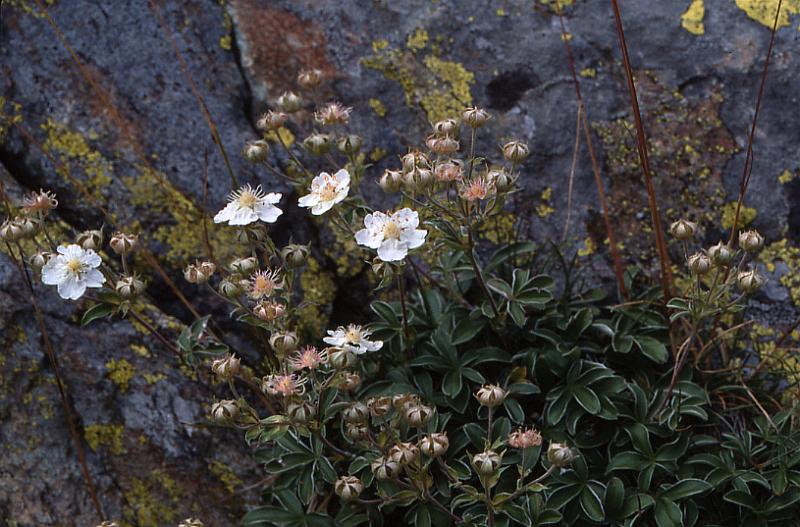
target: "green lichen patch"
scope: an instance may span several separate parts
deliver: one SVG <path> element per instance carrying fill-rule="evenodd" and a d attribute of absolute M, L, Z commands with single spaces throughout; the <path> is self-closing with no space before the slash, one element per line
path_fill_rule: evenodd
<path fill-rule="evenodd" d="M 736 216 L 737 202 L 728 202 L 722 208 L 722 213 L 720 223 L 723 228 L 728 229 L 732 229 Z M 738 226 L 741 228 L 750 225 L 755 219 L 757 215 L 757 209 L 742 205 L 739 212 Z"/>
<path fill-rule="evenodd" d="M 126 451 L 123 443 L 124 429 L 123 425 L 109 424 L 91 424 L 84 427 L 84 436 L 87 443 L 93 451 L 98 451 L 103 448 L 113 455 L 123 455 Z"/>
<path fill-rule="evenodd" d="M 135 375 L 135 369 L 133 365 L 125 359 L 110 359 L 105 365 L 107 372 L 107 376 L 117 387 L 123 393 L 128 390 L 130 381 Z"/>
<path fill-rule="evenodd" d="M 228 465 L 218 460 L 211 460 L 208 465 L 210 471 L 223 485 L 230 494 L 234 494 L 237 488 L 242 485 L 242 481 Z"/>
<path fill-rule="evenodd" d="M 775 17 L 779 4 L 779 0 L 736 0 L 736 6 L 747 14 L 752 19 L 771 29 L 775 21 Z M 778 28 L 790 26 L 790 17 L 800 13 L 800 0 L 781 0 L 781 10 L 779 14 L 777 26 Z"/>
<path fill-rule="evenodd" d="M 178 508 L 182 499 L 182 493 L 177 483 L 166 471 L 158 469 L 153 471 L 147 478 L 133 478 L 131 486 L 123 492 L 127 503 L 123 509 L 123 521 L 120 526 L 155 527 L 176 523 L 178 519 Z"/>

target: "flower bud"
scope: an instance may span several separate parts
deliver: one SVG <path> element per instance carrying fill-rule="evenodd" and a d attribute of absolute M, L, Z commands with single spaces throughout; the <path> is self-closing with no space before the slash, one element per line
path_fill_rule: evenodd
<path fill-rule="evenodd" d="M 669 229 L 672 236 L 679 240 L 684 241 L 691 239 L 697 233 L 697 224 L 683 219 L 679 219 L 671 224 L 670 229 Z"/>
<path fill-rule="evenodd" d="M 502 146 L 502 152 L 505 159 L 516 164 L 520 163 L 526 159 L 529 155 L 529 149 L 527 145 L 519 141 L 511 141 Z"/>
<path fill-rule="evenodd" d="M 476 454 L 472 458 L 472 464 L 477 473 L 481 476 L 493 476 L 499 469 L 502 462 L 502 456 L 494 451 L 490 450 Z"/>
<path fill-rule="evenodd" d="M 418 168 L 426 168 L 430 166 L 430 164 L 426 156 L 421 151 L 411 151 L 402 157 L 403 172 L 410 172 Z"/>
<path fill-rule="evenodd" d="M 334 489 L 336 494 L 345 501 L 350 501 L 358 498 L 363 490 L 363 485 L 360 479 L 354 476 L 342 476 L 335 482 Z"/>
<path fill-rule="evenodd" d="M 355 402 L 345 409 L 343 410 L 342 415 L 345 420 L 350 423 L 366 423 L 370 414 L 367 406 L 360 402 Z"/>
<path fill-rule="evenodd" d="M 30 256 L 28 261 L 33 270 L 38 273 L 54 254 L 46 252 L 40 251 Z"/>
<path fill-rule="evenodd" d="M 101 249 L 103 244 L 103 236 L 102 229 L 98 230 L 89 230 L 81 232 L 76 239 L 76 243 L 85 250 L 92 250 L 97 251 Z"/>
<path fill-rule="evenodd" d="M 213 361 L 211 367 L 212 372 L 222 380 L 227 380 L 232 378 L 237 375 L 240 369 L 240 360 L 235 355 L 227 354 L 226 355 Z"/>
<path fill-rule="evenodd" d="M 205 527 L 205 525 L 200 519 L 194 518 L 187 518 L 180 523 L 178 527 Z"/>
<path fill-rule="evenodd" d="M 105 520 L 107 521 L 104 521 L 96 527 L 118 527 L 118 525 L 116 522 Z"/>
<path fill-rule="evenodd" d="M 714 264 L 720 267 L 726 267 L 732 263 L 734 256 L 734 252 L 731 250 L 730 246 L 720 241 L 718 244 L 713 246 L 708 249 L 708 255 Z"/>
<path fill-rule="evenodd" d="M 247 257 L 245 258 L 238 258 L 234 260 L 230 263 L 229 268 L 231 272 L 243 275 L 249 275 L 257 269 L 258 263 L 256 257 Z"/>
<path fill-rule="evenodd" d="M 276 100 L 276 106 L 283 112 L 290 114 L 297 112 L 302 108 L 303 102 L 302 98 L 293 92 L 285 92 Z"/>
<path fill-rule="evenodd" d="M 274 351 L 280 355 L 285 356 L 298 349 L 299 340 L 295 332 L 282 331 L 280 332 L 274 332 L 270 337 L 269 342 Z"/>
<path fill-rule="evenodd" d="M 352 108 L 347 107 L 335 102 L 331 102 L 319 109 L 315 114 L 315 120 L 321 124 L 327 126 L 344 125 L 348 123 Z"/>
<path fill-rule="evenodd" d="M 411 190 L 419 192 L 423 192 L 426 190 L 431 188 L 435 182 L 435 177 L 431 170 L 424 168 L 419 168 L 406 174 L 403 179 L 403 183 Z"/>
<path fill-rule="evenodd" d="M 260 117 L 256 122 L 256 127 L 263 132 L 279 130 L 282 126 L 283 127 L 288 118 L 288 114 L 281 112 L 276 112 L 271 110 Z"/>
<path fill-rule="evenodd" d="M 755 270 L 738 272 L 737 278 L 737 282 L 740 289 L 747 294 L 752 294 L 762 287 L 767 280 Z"/>
<path fill-rule="evenodd" d="M 406 408 L 404 416 L 409 425 L 415 428 L 421 428 L 427 423 L 433 413 L 433 409 L 431 407 L 419 404 L 421 405 L 413 405 Z"/>
<path fill-rule="evenodd" d="M 351 156 L 357 154 L 361 148 L 362 144 L 362 139 L 357 135 L 352 134 L 348 134 L 340 138 L 337 142 L 337 146 L 339 150 L 347 155 Z"/>
<path fill-rule="evenodd" d="M 430 136 L 426 139 L 426 144 L 430 150 L 439 155 L 450 155 L 458 151 L 459 147 L 459 142 L 451 136 L 438 136 L 434 134 Z"/>
<path fill-rule="evenodd" d="M 460 181 L 463 176 L 463 162 L 459 160 L 451 160 L 446 162 L 437 164 L 435 170 L 436 179 L 441 182 L 445 182 Z"/>
<path fill-rule="evenodd" d="M 438 457 L 444 454 L 449 447 L 449 439 L 445 433 L 433 433 L 422 438 L 419 442 L 419 447 L 421 451 L 430 457 Z"/>
<path fill-rule="evenodd" d="M 739 236 L 739 246 L 748 253 L 753 254 L 758 253 L 762 248 L 764 244 L 764 239 L 756 230 L 742 231 Z"/>
<path fill-rule="evenodd" d="M 223 279 L 220 283 L 218 289 L 221 295 L 227 298 L 235 298 L 239 296 L 243 293 L 243 288 L 237 283 L 227 279 Z"/>
<path fill-rule="evenodd" d="M 307 137 L 303 142 L 305 148 L 315 155 L 323 155 L 329 152 L 331 147 L 331 137 L 326 134 L 315 133 Z"/>
<path fill-rule="evenodd" d="M 38 192 L 34 192 L 24 199 L 22 209 L 25 214 L 33 214 L 43 219 L 50 211 L 58 206 L 58 201 L 55 195 L 51 192 L 40 189 Z"/>
<path fill-rule="evenodd" d="M 286 414 L 290 421 L 295 424 L 301 424 L 307 422 L 314 417 L 315 411 L 314 407 L 306 401 L 299 403 L 292 403 L 288 405 Z"/>
<path fill-rule="evenodd" d="M 376 418 L 386 416 L 392 409 L 392 398 L 387 396 L 382 396 L 380 397 L 372 398 L 367 401 L 367 405 L 371 415 Z"/>
<path fill-rule="evenodd" d="M 473 128 L 479 128 L 485 125 L 491 117 L 487 111 L 481 108 L 475 107 L 467 107 L 462 113 L 462 120 Z"/>
<path fill-rule="evenodd" d="M 282 317 L 285 313 L 285 306 L 279 303 L 269 300 L 265 300 L 258 303 L 253 309 L 254 314 L 261 320 L 268 322 L 270 322 Z"/>
<path fill-rule="evenodd" d="M 222 400 L 212 404 L 210 415 L 213 420 L 218 423 L 228 423 L 236 419 L 239 413 L 239 409 L 235 400 Z"/>
<path fill-rule="evenodd" d="M 21 216 L 14 219 L 14 223 L 17 224 L 21 231 L 21 238 L 33 238 L 40 230 L 44 221 L 37 216 Z"/>
<path fill-rule="evenodd" d="M 342 391 L 347 392 L 353 391 L 359 387 L 361 383 L 361 378 L 357 373 L 343 372 L 341 376 L 339 387 Z"/>
<path fill-rule="evenodd" d="M 700 276 L 707 274 L 711 270 L 712 262 L 710 258 L 701 252 L 698 252 L 688 257 L 688 266 L 691 273 Z"/>
<path fill-rule="evenodd" d="M 217 267 L 211 262 L 199 262 L 189 265 L 184 271 L 184 276 L 187 282 L 194 284 L 203 284 L 207 282 L 214 273 Z"/>
<path fill-rule="evenodd" d="M 400 473 L 401 465 L 390 458 L 384 457 L 380 457 L 371 462 L 371 469 L 376 479 L 380 481 L 395 479 Z"/>
<path fill-rule="evenodd" d="M 397 411 L 405 413 L 408 407 L 419 403 L 419 397 L 414 394 L 406 393 L 404 394 L 400 394 L 393 396 L 392 401 L 393 405 Z"/>
<path fill-rule="evenodd" d="M 486 384 L 476 392 L 475 396 L 481 405 L 486 407 L 493 408 L 501 405 L 504 401 L 506 394 L 503 389 L 496 385 Z"/>
<path fill-rule="evenodd" d="M 23 232 L 22 228 L 16 221 L 6 220 L 0 226 L 0 240 L 7 242 L 15 242 L 23 237 Z"/>
<path fill-rule="evenodd" d="M 360 441 L 366 439 L 369 435 L 369 429 L 367 425 L 363 423 L 346 423 L 345 430 L 345 434 L 350 440 L 355 442 Z"/>
<path fill-rule="evenodd" d="M 353 366 L 357 363 L 358 359 L 357 355 L 350 350 L 336 347 L 327 348 L 328 358 L 329 356 L 329 362 L 335 369 L 339 370 L 349 368 Z"/>
<path fill-rule="evenodd" d="M 486 176 L 486 180 L 492 184 L 498 193 L 506 192 L 512 189 L 516 181 L 514 177 L 503 169 L 489 171 Z"/>
<path fill-rule="evenodd" d="M 309 249 L 307 245 L 295 244 L 289 244 L 282 249 L 280 253 L 286 267 L 294 269 L 300 267 L 306 263 L 309 253 Z"/>
<path fill-rule="evenodd" d="M 436 135 L 443 136 L 457 137 L 459 132 L 459 124 L 457 120 L 450 118 L 439 121 L 433 125 L 434 131 Z"/>
<path fill-rule="evenodd" d="M 115 289 L 118 295 L 124 299 L 129 300 L 137 297 L 144 292 L 147 285 L 135 275 L 123 277 L 115 283 Z"/>
<path fill-rule="evenodd" d="M 559 468 L 567 466 L 578 457 L 578 453 L 573 449 L 562 443 L 550 443 L 547 452 L 547 459 L 550 464 Z"/>
<path fill-rule="evenodd" d="M 111 238 L 109 244 L 112 250 L 119 255 L 127 255 L 134 251 L 138 244 L 138 236 L 120 232 L 116 232 Z"/>
<path fill-rule="evenodd" d="M 257 163 L 265 161 L 267 158 L 269 150 L 269 144 L 263 140 L 255 140 L 253 141 L 247 141 L 243 150 L 243 155 L 248 162 Z"/>
<path fill-rule="evenodd" d="M 379 181 L 379 185 L 384 192 L 391 193 L 398 192 L 403 182 L 403 174 L 398 170 L 386 170 L 380 178 Z"/>
<path fill-rule="evenodd" d="M 418 458 L 419 450 L 415 444 L 408 442 L 402 442 L 391 447 L 388 454 L 390 459 L 402 466 L 404 466 L 413 462 Z"/>
<path fill-rule="evenodd" d="M 324 79 L 324 75 L 322 71 L 315 68 L 300 71 L 297 77 L 297 83 L 303 88 L 312 90 L 318 87 Z"/>

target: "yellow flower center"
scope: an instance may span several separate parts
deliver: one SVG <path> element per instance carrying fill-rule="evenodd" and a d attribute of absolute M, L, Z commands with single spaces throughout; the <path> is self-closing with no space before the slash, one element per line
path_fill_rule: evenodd
<path fill-rule="evenodd" d="M 385 225 L 383 229 L 383 233 L 384 239 L 399 239 L 401 234 L 401 228 L 395 222 L 390 220 Z"/>
<path fill-rule="evenodd" d="M 349 328 L 346 333 L 345 336 L 346 341 L 350 343 L 355 343 L 359 341 L 361 337 L 361 332 L 356 328 Z"/>
<path fill-rule="evenodd" d="M 244 191 L 239 197 L 238 202 L 241 207 L 249 208 L 253 208 L 258 202 L 258 196 L 254 193 L 250 191 Z"/>
<path fill-rule="evenodd" d="M 68 261 L 66 265 L 70 272 L 74 274 L 78 274 L 83 268 L 83 263 L 77 258 L 73 258 Z"/>
<path fill-rule="evenodd" d="M 319 196 L 322 201 L 329 201 L 335 198 L 336 194 L 336 187 L 335 182 L 328 180 L 319 188 Z"/>

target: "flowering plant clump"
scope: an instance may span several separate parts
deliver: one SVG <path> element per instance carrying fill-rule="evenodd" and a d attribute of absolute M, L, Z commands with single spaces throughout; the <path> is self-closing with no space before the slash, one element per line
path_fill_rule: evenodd
<path fill-rule="evenodd" d="M 246 513 L 244 525 L 659 525 L 731 525 L 750 520 L 760 525 L 785 525 L 800 503 L 800 456 L 796 456 L 797 434 L 790 410 L 768 412 L 758 397 L 772 380 L 761 366 L 747 366 L 735 352 L 747 299 L 766 283 L 756 261 L 765 240 L 755 231 L 741 232 L 736 244 L 723 243 L 689 254 L 700 227 L 686 220 L 675 221 L 670 230 L 684 254 L 687 275 L 666 305 L 638 270 L 630 269 L 623 278 L 631 297 L 622 303 L 607 302 L 604 290 L 577 287 L 579 269 L 557 250 L 528 240 L 520 218 L 515 218 L 512 235 L 503 240 L 487 234 L 527 175 L 528 146 L 511 140 L 488 152 L 476 153 L 477 139 L 492 117 L 476 106 L 435 124 L 419 148 L 412 148 L 383 174 L 373 174 L 362 151 L 362 138 L 347 131 L 351 110 L 336 102 L 313 109 L 302 96 L 286 92 L 257 123 L 265 137 L 244 147 L 245 158 L 291 185 L 300 197 L 296 204 L 339 239 L 349 239 L 377 285 L 369 320 L 352 320 L 317 336 L 303 326 L 299 311 L 305 305 L 299 274 L 316 248 L 292 243 L 279 248 L 270 232 L 288 204 L 282 194 L 247 185 L 234 189 L 227 204 L 212 217 L 220 229 L 230 229 L 249 247 L 235 258 L 218 262 L 209 254 L 184 268 L 184 279 L 228 305 L 232 319 L 253 329 L 264 360 L 250 361 L 245 350 L 231 349 L 203 316 L 183 330 L 176 345 L 147 325 L 186 365 L 206 369 L 229 393 L 208 403 L 208 424 L 239 429 L 270 478 L 263 491 L 264 505 Z M 139 242 L 135 234 L 117 232 L 106 242 L 101 231 L 87 231 L 57 245 L 47 231 L 46 216 L 58 204 L 52 195 L 43 191 L 30 197 L 0 229 L 6 247 L 66 300 L 92 299 L 82 323 L 114 314 L 139 320 L 147 284 L 131 268 Z M 388 211 L 372 209 L 366 197 L 379 187 L 393 205 Z M 323 74 L 314 70 L 301 73 L 297 83 L 310 91 L 319 87 Z M 289 145 L 281 131 L 287 126 L 310 131 L 304 140 Z M 188 518 L 181 525 L 204 525 L 200 519 Z M 30 255 L 22 245 L 29 240 L 37 249 Z M 275 144 L 282 156 L 270 156 Z"/>

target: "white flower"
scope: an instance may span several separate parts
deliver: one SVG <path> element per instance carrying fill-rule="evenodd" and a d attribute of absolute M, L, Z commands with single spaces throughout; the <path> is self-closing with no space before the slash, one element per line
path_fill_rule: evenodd
<path fill-rule="evenodd" d="M 227 222 L 233 226 L 246 225 L 259 220 L 273 224 L 284 211 L 273 205 L 280 201 L 282 195 L 278 193 L 264 193 L 260 185 L 254 188 L 249 185 L 245 185 L 230 194 L 229 202 L 214 218 L 215 223 Z"/>
<path fill-rule="evenodd" d="M 331 209 L 335 204 L 340 202 L 345 199 L 349 191 L 350 175 L 345 169 L 341 169 L 332 176 L 324 171 L 318 176 L 313 179 L 310 188 L 310 193 L 300 198 L 298 204 L 302 207 L 311 207 L 311 211 L 313 215 L 321 215 Z"/>
<path fill-rule="evenodd" d="M 101 257 L 91 249 L 85 250 L 75 243 L 67 246 L 62 245 L 57 248 L 58 254 L 49 260 L 42 269 L 42 283 L 49 285 L 57 285 L 57 289 L 60 296 L 65 299 L 77 300 L 83 295 L 87 287 L 100 288 L 105 281 L 105 277 L 96 269 L 101 263 Z"/>
<path fill-rule="evenodd" d="M 351 324 L 346 329 L 340 326 L 335 331 L 329 330 L 327 332 L 329 336 L 323 338 L 324 342 L 332 346 L 338 347 L 356 354 L 362 354 L 371 351 L 378 351 L 383 345 L 383 341 L 371 341 L 367 339 L 371 335 L 371 331 L 360 326 Z"/>
<path fill-rule="evenodd" d="M 367 215 L 364 220 L 365 228 L 357 232 L 355 237 L 358 244 L 377 250 L 380 259 L 387 262 L 403 260 L 407 254 L 408 250 L 420 247 L 424 242 L 427 234 L 426 230 L 417 229 L 419 222 L 418 212 L 405 208 L 394 213 L 390 216 L 381 212 L 375 212 Z"/>

